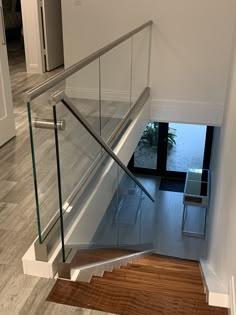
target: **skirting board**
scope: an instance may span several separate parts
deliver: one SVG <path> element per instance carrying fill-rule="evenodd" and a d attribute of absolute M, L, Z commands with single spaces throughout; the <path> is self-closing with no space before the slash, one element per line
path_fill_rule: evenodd
<path fill-rule="evenodd" d="M 45 72 L 40 66 L 41 65 L 35 64 L 28 64 L 26 65 L 27 67 L 27 73 L 36 74 L 41 74 Z"/>
<path fill-rule="evenodd" d="M 236 291 L 235 293 L 235 286 L 234 277 L 233 275 L 230 282 L 229 291 L 229 306 L 230 310 L 229 314 L 232 315 L 236 315 L 236 310 L 235 295 Z"/>
<path fill-rule="evenodd" d="M 190 123 L 188 124 L 199 124 L 211 126 L 221 126 L 223 121 L 224 109 L 224 104 L 216 103 L 201 102 L 189 101 L 166 100 L 162 100 L 152 99 L 151 103 L 150 114 L 150 120 L 154 121 L 163 122 Z M 78 98 L 95 100 L 99 100 L 99 92 L 98 88 L 96 89 L 84 88 L 79 88 L 67 86 L 66 89 L 66 93 L 69 97 L 74 98 Z M 128 91 L 112 90 L 104 89 L 101 96 L 103 101 L 130 102 L 130 92 Z M 137 100 L 141 92 L 142 91 L 132 91 L 132 101 Z"/>
<path fill-rule="evenodd" d="M 71 98 L 78 98 L 85 99 L 98 100 L 99 98 L 99 89 L 97 88 L 93 89 L 87 88 L 79 88 L 66 86 L 66 95 Z M 127 102 L 130 102 L 130 91 L 128 90 L 124 91 L 120 90 L 115 90 L 103 89 L 101 95 L 102 100 L 105 101 Z M 142 92 L 144 90 L 139 90 L 141 91 L 133 91 L 132 94 L 132 101 L 136 101 Z"/>
<path fill-rule="evenodd" d="M 180 123 L 199 124 L 211 126 L 221 126 L 223 121 L 224 109 L 224 104 L 214 103 L 201 102 L 187 101 L 165 100 L 158 100 L 152 99 L 151 104 L 151 119 L 160 122 L 173 122 Z"/>
<path fill-rule="evenodd" d="M 204 283 L 204 287 L 207 298 L 207 301 L 209 305 L 213 306 L 229 308 L 230 306 L 229 299 L 229 295 L 227 290 L 223 285 L 221 281 L 217 276 L 211 267 L 207 262 L 208 261 L 201 260 L 200 263 L 201 270 Z"/>

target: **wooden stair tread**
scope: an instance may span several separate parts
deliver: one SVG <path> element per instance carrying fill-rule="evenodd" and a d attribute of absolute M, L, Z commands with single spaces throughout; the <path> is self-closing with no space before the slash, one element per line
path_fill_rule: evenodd
<path fill-rule="evenodd" d="M 113 269 L 113 271 L 111 272 L 105 272 L 103 276 L 103 277 L 108 278 L 112 278 L 113 276 L 117 278 L 120 276 L 127 279 L 130 278 L 138 279 L 140 282 L 140 279 L 144 279 L 155 282 L 170 280 L 177 282 L 184 283 L 188 283 L 201 286 L 203 285 L 202 280 L 200 277 L 197 278 L 190 275 L 182 275 L 171 273 L 173 274 L 163 273 L 155 274 L 151 273 L 143 272 L 130 269 Z"/>
<path fill-rule="evenodd" d="M 184 292 L 200 294 L 204 294 L 204 289 L 202 285 L 198 284 L 199 285 L 183 282 L 179 282 L 171 280 L 158 280 L 160 281 L 152 280 L 154 281 L 148 280 L 142 280 L 142 284 L 140 286 L 140 279 L 135 278 L 128 276 L 119 275 L 117 274 L 112 277 L 107 276 L 102 278 L 102 279 L 106 279 L 112 281 L 117 281 L 116 284 L 118 284 L 118 282 L 122 282 L 122 286 L 124 284 L 125 286 L 128 282 L 130 284 L 126 286 L 134 287 L 138 285 L 142 290 L 158 290 L 156 291 L 163 290 L 168 290 L 168 292 L 175 291 L 177 290 L 181 292 L 181 294 Z M 94 279 L 95 283 L 98 279 Z M 102 280 L 98 280 L 99 282 Z"/>
<path fill-rule="evenodd" d="M 181 286 L 172 282 L 173 281 L 166 281 L 158 283 L 151 283 L 147 281 L 139 279 L 139 281 L 124 280 L 111 279 L 97 277 L 93 277 L 91 281 L 91 283 L 95 284 L 97 283 L 105 285 L 113 285 L 118 287 L 134 289 L 141 291 L 152 292 L 162 292 L 168 295 L 183 296 L 183 294 L 190 298 L 200 299 L 205 298 L 205 296 L 203 288 L 197 288 L 194 286 L 185 286 L 183 285 Z"/>
<path fill-rule="evenodd" d="M 120 288 L 113 285 L 108 285 L 106 286 L 99 284 L 75 282 L 61 280 L 57 280 L 56 284 L 48 297 L 48 301 L 70 305 L 78 307 L 93 309 L 111 313 L 126 315 L 134 315 L 161 314 L 172 315 L 176 314 L 187 315 L 227 315 L 227 310 L 220 308 L 208 306 L 204 300 L 197 300 L 184 297 L 180 298 L 172 296 L 167 296 L 162 293 L 140 291 L 135 289 L 131 290 L 128 288 Z"/>
<path fill-rule="evenodd" d="M 112 313 L 124 315 L 147 315 L 151 314 L 174 315 L 227 315 L 227 309 L 212 307 L 207 305 L 203 287 L 200 268 L 198 262 L 190 262 L 177 259 L 175 264 L 175 259 L 157 255 L 153 255 L 138 260 L 119 269 L 115 268 L 112 272 L 105 272 L 103 277 L 93 277 L 90 283 L 77 282 L 58 280 L 48 297 L 49 301 Z"/>
<path fill-rule="evenodd" d="M 165 273 L 174 274 L 181 274 L 181 276 L 184 275 L 190 275 L 193 277 L 195 277 L 201 279 L 200 269 L 191 271 L 191 274 L 188 270 L 171 267 L 157 266 L 144 265 L 140 265 L 136 262 L 132 263 L 134 264 L 129 264 L 126 266 L 122 266 L 121 269 L 128 270 L 132 270 L 154 274 L 167 274 Z"/>
<path fill-rule="evenodd" d="M 170 258 L 166 259 L 159 257 L 156 260 L 155 256 L 151 255 L 153 256 L 148 256 L 140 259 L 138 260 L 137 261 L 138 264 L 143 265 L 161 266 L 163 265 L 168 268 L 169 266 L 169 268 L 173 267 L 177 269 L 194 270 L 198 270 L 199 268 L 199 263 L 197 262 L 188 261 L 186 262 L 182 260 L 178 259 L 175 263 L 174 259 Z"/>

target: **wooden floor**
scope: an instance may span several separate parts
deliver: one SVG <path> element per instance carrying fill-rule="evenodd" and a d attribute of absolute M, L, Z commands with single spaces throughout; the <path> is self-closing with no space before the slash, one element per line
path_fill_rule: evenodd
<path fill-rule="evenodd" d="M 90 283 L 74 282 L 62 280 L 58 280 L 48 297 L 48 301 L 109 312 L 124 315 L 152 315 L 156 314 L 173 315 L 226 315 L 228 310 L 220 308 L 208 306 L 206 302 L 199 264 L 195 262 L 163 257 L 165 256 L 152 255 L 141 259 L 120 269 L 114 269 L 113 272 L 105 272 L 104 277 L 93 277 Z"/>

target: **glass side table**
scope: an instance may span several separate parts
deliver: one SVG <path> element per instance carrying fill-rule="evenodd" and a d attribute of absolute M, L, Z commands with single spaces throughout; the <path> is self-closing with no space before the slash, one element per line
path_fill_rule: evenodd
<path fill-rule="evenodd" d="M 209 170 L 201 169 L 189 169 L 187 173 L 184 191 L 183 197 L 183 201 L 184 207 L 183 206 L 182 229 L 182 233 L 188 235 L 192 235 L 198 237 L 205 237 L 206 233 L 206 227 L 207 211 L 209 203 L 209 190 L 210 192 L 209 185 L 210 185 Z M 203 231 L 199 231 L 189 230 L 186 227 L 186 218 L 188 214 L 190 206 L 196 208 L 200 208 L 199 210 L 204 211 L 204 222 Z"/>

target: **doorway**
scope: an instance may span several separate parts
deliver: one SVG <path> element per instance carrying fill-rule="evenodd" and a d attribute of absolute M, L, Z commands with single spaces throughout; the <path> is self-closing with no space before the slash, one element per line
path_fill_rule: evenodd
<path fill-rule="evenodd" d="M 214 128 L 209 126 L 174 123 L 149 122 L 145 129 L 143 134 L 130 161 L 129 166 L 130 170 L 136 173 L 154 175 L 172 178 L 185 179 L 188 168 L 200 168 L 209 169 L 213 132 Z"/>
<path fill-rule="evenodd" d="M 22 21 L 21 0 L 3 0 L 2 5 L 3 3 L 3 13 L 5 29 L 5 33 L 8 56 L 9 65 L 10 67 L 15 66 L 13 67 L 20 65 L 22 69 L 18 70 L 25 70 L 26 67 L 25 62 L 25 54 L 24 45 L 23 32 Z"/>

